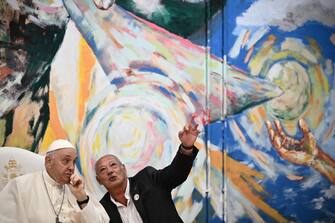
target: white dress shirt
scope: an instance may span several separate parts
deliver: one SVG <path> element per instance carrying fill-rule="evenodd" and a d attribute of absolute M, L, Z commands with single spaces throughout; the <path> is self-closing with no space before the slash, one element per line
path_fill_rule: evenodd
<path fill-rule="evenodd" d="M 125 193 L 125 197 L 127 200 L 127 206 L 124 205 L 120 203 L 115 200 L 110 196 L 111 201 L 116 205 L 120 215 L 123 223 L 143 223 L 142 219 L 136 208 L 134 203 L 131 197 L 130 198 L 129 185 L 129 180 L 127 180 L 127 185 Z"/>

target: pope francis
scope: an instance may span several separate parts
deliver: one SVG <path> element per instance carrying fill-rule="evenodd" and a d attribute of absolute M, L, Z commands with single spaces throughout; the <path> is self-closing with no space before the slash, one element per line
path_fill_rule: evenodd
<path fill-rule="evenodd" d="M 75 148 L 68 140 L 58 139 L 53 142 L 49 147 L 45 157 L 45 170 L 24 175 L 11 180 L 3 189 L 0 193 L 0 223 L 56 223 L 60 222 L 67 223 L 98 223 L 109 222 L 109 218 L 101 204 L 86 192 L 84 186 L 84 181 L 78 176 L 74 174 L 75 166 L 77 155 Z"/>

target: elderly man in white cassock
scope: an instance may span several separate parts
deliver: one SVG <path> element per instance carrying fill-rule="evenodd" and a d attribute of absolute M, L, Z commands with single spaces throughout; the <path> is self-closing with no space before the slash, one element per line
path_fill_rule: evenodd
<path fill-rule="evenodd" d="M 86 223 L 96 223 L 109 222 L 109 217 L 101 205 L 93 196 L 89 196 L 85 190 L 83 181 L 79 176 L 74 173 L 77 154 L 74 146 L 66 140 L 58 139 L 53 142 L 49 147 L 45 157 L 45 170 L 20 176 L 10 181 L 0 193 L 0 223 L 55 223 L 59 222 L 68 223 L 77 223 L 81 222 Z"/>

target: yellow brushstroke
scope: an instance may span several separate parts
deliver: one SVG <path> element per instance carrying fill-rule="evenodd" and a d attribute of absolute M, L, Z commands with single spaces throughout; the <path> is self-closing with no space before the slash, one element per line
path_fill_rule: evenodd
<path fill-rule="evenodd" d="M 162 145 L 161 144 L 157 146 L 155 152 L 155 153 L 157 157 L 161 157 L 163 152 L 163 148 L 164 149 Z"/>
<path fill-rule="evenodd" d="M 252 75 L 259 75 L 265 60 L 273 53 L 273 43 L 275 42 L 276 38 L 274 35 L 270 35 L 268 38 L 268 40 L 263 43 L 262 47 L 257 53 L 250 63 L 249 62 L 250 71 Z"/>
<path fill-rule="evenodd" d="M 93 153 L 97 153 L 100 152 L 101 144 L 101 136 L 100 134 L 96 134 L 95 139 L 92 146 Z"/>
<path fill-rule="evenodd" d="M 63 139 L 67 139 L 68 137 L 67 133 L 63 127 L 59 118 L 58 110 L 57 108 L 56 97 L 53 91 L 51 89 L 49 92 L 49 102 L 50 118 L 49 123 L 47 128 L 42 142 L 39 151 L 40 154 L 44 154 L 48 147 L 50 143 L 56 139 L 63 138 Z"/>
<path fill-rule="evenodd" d="M 258 51 L 257 55 L 250 61 L 249 65 L 251 74 L 254 75 L 259 75 L 263 66 L 265 60 L 267 60 L 268 56 L 272 54 L 272 52 L 273 54 L 272 45 L 268 45 L 270 46 L 265 47 Z"/>
<path fill-rule="evenodd" d="M 253 123 L 253 127 L 255 132 L 260 133 L 263 131 L 264 125 L 264 120 L 268 120 L 264 106 L 257 106 L 259 107 L 255 108 L 253 112 L 249 112 L 248 115 L 249 120 Z"/>
<path fill-rule="evenodd" d="M 271 60 L 273 61 L 277 61 L 286 58 L 291 57 L 295 58 L 302 63 L 307 64 L 309 64 L 310 61 L 308 59 L 297 52 L 289 50 L 285 50 L 281 51 L 272 55 Z"/>
<path fill-rule="evenodd" d="M 311 47 L 314 51 L 313 50 L 313 55 L 317 57 L 317 58 L 321 58 L 322 56 L 321 50 L 319 46 L 317 41 L 316 40 L 311 38 L 307 38 L 309 42 Z"/>
<path fill-rule="evenodd" d="M 83 171 L 83 175 L 86 176 L 88 175 L 88 171 L 87 173 L 88 168 L 94 169 L 94 164 L 90 163 L 90 161 L 92 162 L 92 160 L 89 160 L 88 162 L 80 162 L 81 170 Z M 83 160 L 85 156 L 86 157 L 87 157 L 87 153 L 85 149 L 81 149 L 80 152 L 80 160 Z M 89 168 L 88 166 L 89 164 Z M 92 180 L 91 178 L 90 180 Z"/>
<path fill-rule="evenodd" d="M 328 94 L 330 87 L 329 89 L 329 84 L 325 77 L 325 74 L 324 76 L 321 66 L 320 68 L 320 64 L 319 64 L 315 66 L 315 71 L 317 79 L 323 88 L 324 91 Z"/>

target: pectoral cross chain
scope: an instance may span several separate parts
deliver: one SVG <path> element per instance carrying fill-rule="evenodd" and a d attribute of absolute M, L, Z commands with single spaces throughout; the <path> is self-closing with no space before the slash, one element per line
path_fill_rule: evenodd
<path fill-rule="evenodd" d="M 63 223 L 59 221 L 59 217 L 57 215 L 56 219 L 56 223 Z"/>

